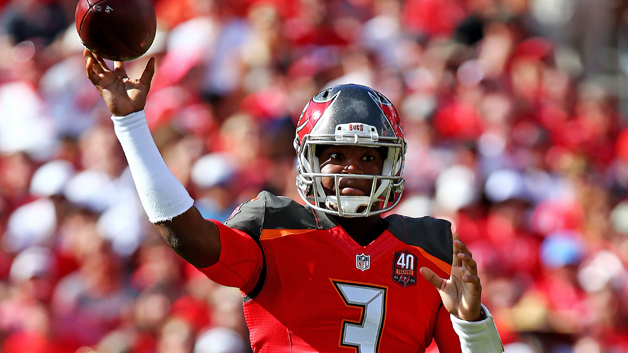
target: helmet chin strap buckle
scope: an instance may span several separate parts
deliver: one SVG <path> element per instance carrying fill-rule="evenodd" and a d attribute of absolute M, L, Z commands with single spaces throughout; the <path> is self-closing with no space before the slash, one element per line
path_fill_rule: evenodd
<path fill-rule="evenodd" d="M 371 125 L 362 123 L 349 123 L 347 124 L 342 124 L 336 125 L 335 132 L 335 141 L 341 141 L 352 142 L 357 143 L 362 141 L 375 142 L 379 141 L 379 135 L 375 127 Z"/>

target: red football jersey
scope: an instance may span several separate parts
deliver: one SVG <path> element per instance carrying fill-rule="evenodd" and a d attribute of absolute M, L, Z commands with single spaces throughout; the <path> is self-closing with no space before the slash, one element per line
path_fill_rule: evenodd
<path fill-rule="evenodd" d="M 441 353 L 460 352 L 459 339 L 453 330 L 449 316 L 436 289 L 420 275 L 419 270 L 423 266 L 431 268 L 441 277 L 449 277 L 453 248 L 449 222 L 428 217 L 417 219 L 394 216 L 387 217 L 388 228 L 368 246 L 360 246 L 329 216 L 300 205 L 289 199 L 263 192 L 255 199 L 240 206 L 225 225 L 220 224 L 221 254 L 218 264 L 201 270 L 217 282 L 240 287 L 245 294 L 244 311 L 254 352 L 336 352 L 340 353 L 411 352 L 424 352 L 434 338 Z"/>

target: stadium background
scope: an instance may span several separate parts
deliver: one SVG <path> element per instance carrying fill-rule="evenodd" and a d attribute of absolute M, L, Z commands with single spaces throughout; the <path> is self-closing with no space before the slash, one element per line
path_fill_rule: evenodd
<path fill-rule="evenodd" d="M 626 116 L 628 112 L 628 5 L 622 0 L 241 0 L 154 0 L 159 22 L 158 36 L 149 54 L 158 58 L 158 69 L 146 110 L 156 142 L 171 170 L 188 189 L 205 217 L 225 220 L 235 206 L 265 189 L 298 199 L 295 188 L 294 124 L 307 100 L 326 84 L 350 82 L 370 85 L 391 99 L 400 112 L 409 148 L 404 176 L 408 187 L 396 212 L 413 216 L 431 215 L 449 219 L 478 259 L 483 286 L 483 301 L 492 311 L 508 353 L 628 353 L 628 132 Z M 0 352 L 207 353 L 248 351 L 239 291 L 216 285 L 182 261 L 165 245 L 142 211 L 103 102 L 85 76 L 81 47 L 73 24 L 75 0 L 0 0 Z M 148 55 L 126 65 L 130 76 L 139 77 Z"/>

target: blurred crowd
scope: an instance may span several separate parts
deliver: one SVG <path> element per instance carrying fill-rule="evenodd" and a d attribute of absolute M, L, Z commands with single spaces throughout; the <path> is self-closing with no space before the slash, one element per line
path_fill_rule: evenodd
<path fill-rule="evenodd" d="M 235 207 L 265 189 L 297 200 L 293 140 L 296 121 L 305 103 L 324 86 L 350 82 L 371 86 L 390 98 L 400 112 L 408 147 L 404 176 L 407 187 L 396 213 L 412 216 L 432 215 L 450 220 L 479 262 L 484 302 L 493 314 L 508 353 L 628 353 L 628 135 L 626 105 L 626 2 L 616 0 L 153 0 L 159 21 L 156 39 L 147 55 L 125 65 L 130 77 L 139 77 L 149 57 L 157 57 L 157 68 L 146 110 L 153 136 L 168 166 L 190 192 L 204 217 L 225 221 Z M 213 283 L 170 251 L 143 213 L 105 105 L 85 75 L 82 48 L 73 22 L 76 0 L 0 0 L 0 352 L 64 353 L 69 352 L 130 353 L 249 353 L 240 291 Z"/>

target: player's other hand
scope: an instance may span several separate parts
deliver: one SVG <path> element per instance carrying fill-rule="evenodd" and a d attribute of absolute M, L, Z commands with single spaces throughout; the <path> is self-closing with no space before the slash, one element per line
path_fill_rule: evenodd
<path fill-rule="evenodd" d="M 132 79 L 128 77 L 123 62 L 114 61 L 114 69 L 110 69 L 104 59 L 90 51 L 85 49 L 83 53 L 86 60 L 86 72 L 88 77 L 97 89 L 107 105 L 111 113 L 116 116 L 124 116 L 144 109 L 146 102 L 146 98 L 149 91 L 152 79 L 155 72 L 155 58 L 150 59 L 142 75 L 139 79 Z"/>
<path fill-rule="evenodd" d="M 450 278 L 446 279 L 441 278 L 430 269 L 426 267 L 422 267 L 420 271 L 423 276 L 438 289 L 445 307 L 451 314 L 463 320 L 470 321 L 476 321 L 482 319 L 481 308 L 481 293 L 482 289 L 480 280 L 477 274 L 477 263 L 473 259 L 470 251 L 461 240 L 457 233 L 453 235 L 453 249 L 454 253 Z"/>

